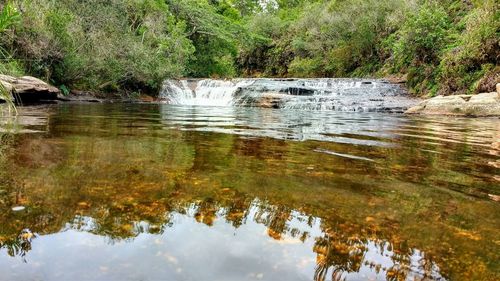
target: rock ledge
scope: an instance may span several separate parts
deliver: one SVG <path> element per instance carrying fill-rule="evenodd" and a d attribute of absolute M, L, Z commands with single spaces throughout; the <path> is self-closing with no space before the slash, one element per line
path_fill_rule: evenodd
<path fill-rule="evenodd" d="M 12 94 L 17 104 L 18 103 L 30 103 L 44 101 L 51 101 L 56 100 L 59 92 L 60 92 L 58 88 L 54 87 L 39 79 L 33 77 L 27 76 L 22 77 L 18 78 L 6 75 L 0 75 L 0 82 L 6 90 Z"/>
<path fill-rule="evenodd" d="M 500 83 L 497 87 L 497 92 L 485 93 L 474 95 L 439 96 L 426 100 L 415 106 L 409 109 L 404 113 L 409 114 L 440 115 L 465 116 L 483 117 L 494 116 L 500 116 Z"/>

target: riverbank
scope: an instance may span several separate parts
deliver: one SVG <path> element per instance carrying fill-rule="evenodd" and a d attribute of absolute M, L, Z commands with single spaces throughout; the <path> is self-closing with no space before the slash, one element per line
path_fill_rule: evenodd
<path fill-rule="evenodd" d="M 37 78 L 29 76 L 16 77 L 7 75 L 0 75 L 0 83 L 7 95 L 11 96 L 14 102 L 18 105 L 46 104 L 62 102 L 83 103 L 123 102 L 121 103 L 138 102 L 154 102 L 159 100 L 149 95 L 142 94 L 124 93 L 107 93 L 92 91 L 71 90 L 65 95 L 60 89 Z M 3 99 L 0 96 L 0 101 Z"/>
<path fill-rule="evenodd" d="M 287 78 L 287 79 L 269 78 L 205 79 L 186 79 L 166 80 L 157 97 L 143 94 L 105 93 L 71 90 L 65 96 L 61 90 L 37 78 L 26 76 L 17 78 L 12 76 L 0 75 L 0 83 L 14 98 L 16 104 L 71 103 L 163 103 L 185 105 L 218 106 L 244 106 L 268 108 L 278 108 L 364 112 L 381 112 L 432 115 L 483 117 L 500 116 L 500 83 L 496 86 L 497 92 L 466 95 L 439 96 L 422 101 L 410 95 L 399 80 L 395 81 L 392 77 L 385 79 L 320 78 L 312 79 Z"/>

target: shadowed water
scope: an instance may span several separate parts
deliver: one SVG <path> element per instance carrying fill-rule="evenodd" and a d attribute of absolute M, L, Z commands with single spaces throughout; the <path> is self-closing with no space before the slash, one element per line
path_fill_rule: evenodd
<path fill-rule="evenodd" d="M 47 108 L 23 108 L 17 120 L 2 119 L 0 159 L 0 280 L 494 280 L 500 277 L 499 259 L 500 119 L 427 118 L 378 113 L 352 113 L 274 109 L 156 105 L 60 105 Z"/>

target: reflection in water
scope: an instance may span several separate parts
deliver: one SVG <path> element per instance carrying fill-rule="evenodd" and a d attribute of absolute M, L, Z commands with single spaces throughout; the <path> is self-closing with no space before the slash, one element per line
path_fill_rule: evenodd
<path fill-rule="evenodd" d="M 169 105 L 160 105 L 163 118 L 162 122 L 168 127 L 196 131 L 204 131 L 233 134 L 252 137 L 269 137 L 287 140 L 296 140 L 300 141 L 313 140 L 342 143 L 383 146 L 388 144 L 376 139 L 389 136 L 383 129 L 391 128 L 406 120 L 402 119 L 392 118 L 379 114 L 348 114 L 329 111 L 272 110 L 272 109 L 224 107 L 176 107 Z M 361 134 L 363 138 L 350 138 L 342 136 L 349 134 Z"/>
<path fill-rule="evenodd" d="M 65 105 L 44 111 L 25 109 L 37 122 L 23 127 L 40 133 L 3 134 L 0 149 L 0 280 L 289 280 L 493 280 L 499 278 L 498 203 L 491 199 L 500 194 L 498 162 L 498 119 L 429 119 L 380 114 L 350 114 L 241 108 L 204 108 L 157 105 Z M 13 212 L 13 206 L 25 206 L 26 210 Z"/>

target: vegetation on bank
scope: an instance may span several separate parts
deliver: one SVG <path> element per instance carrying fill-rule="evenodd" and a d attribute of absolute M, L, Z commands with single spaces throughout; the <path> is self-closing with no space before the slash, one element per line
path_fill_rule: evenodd
<path fill-rule="evenodd" d="M 0 6 L 0 72 L 16 75 L 29 74 L 42 78 L 58 86 L 65 92 L 72 88 L 99 91 L 157 92 L 163 79 L 171 77 L 230 77 L 234 76 L 307 77 L 363 77 L 406 76 L 409 90 L 417 95 L 467 93 L 493 90 L 500 79 L 500 11 L 498 2 L 494 0 L 269 0 L 94 0 L 85 1 L 64 0 L 10 0 Z"/>
<path fill-rule="evenodd" d="M 5 31 L 9 28 L 15 24 L 19 17 L 19 14 L 12 6 L 8 5 L 0 11 L 0 36 L 2 36 Z M 7 106 L 9 115 L 13 109 L 15 112 L 14 100 L 13 96 L 8 92 L 3 83 L 0 83 L 0 102 L 4 101 L 9 105 Z M 0 74 L 6 72 L 5 66 L 8 65 L 11 60 L 9 60 L 8 55 L 0 46 L 0 63 Z M 3 113 L 2 108 L 0 108 L 0 115 L 4 114 Z M 0 155 L 1 153 L 1 146 L 0 148 Z"/>

